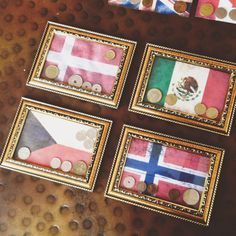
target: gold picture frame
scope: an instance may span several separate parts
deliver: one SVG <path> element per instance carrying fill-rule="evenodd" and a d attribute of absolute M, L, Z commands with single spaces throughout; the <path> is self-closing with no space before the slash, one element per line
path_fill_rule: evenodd
<path fill-rule="evenodd" d="M 143 57 L 135 88 L 129 107 L 129 111 L 130 111 L 173 122 L 213 132 L 219 134 L 229 136 L 231 128 L 235 107 L 236 85 L 236 64 L 231 62 L 225 61 L 177 50 L 151 44 L 147 44 Z M 164 105 L 160 106 L 145 102 L 146 91 L 151 75 L 154 63 L 156 58 L 163 60 L 168 60 L 172 62 L 185 64 L 193 67 L 197 67 L 203 70 L 213 70 L 222 73 L 229 74 L 227 92 L 222 109 L 222 113 L 219 112 L 219 120 L 208 119 L 208 117 L 190 113 L 166 107 L 166 103 L 164 100 Z M 173 93 L 174 97 L 177 97 L 174 91 Z M 212 94 L 208 87 L 209 93 L 207 94 Z M 172 86 L 170 82 L 169 88 Z M 162 80 L 165 80 L 164 75 Z M 206 107 L 203 103 L 203 108 Z"/>
<path fill-rule="evenodd" d="M 201 144 L 155 132 L 134 127 L 128 125 L 124 125 L 120 138 L 119 144 L 117 148 L 116 154 L 111 171 L 105 194 L 106 197 L 110 198 L 141 207 L 181 219 L 202 225 L 207 226 L 209 223 L 214 200 L 224 155 L 224 150 L 219 148 Z M 189 152 L 195 155 L 204 155 L 205 160 L 207 160 L 209 165 L 204 178 L 204 183 L 199 200 L 199 205 L 194 207 L 182 204 L 182 202 L 177 202 L 147 194 L 146 192 L 142 193 L 132 189 L 132 190 L 122 187 L 123 176 L 128 167 L 126 166 L 130 161 L 130 157 L 133 161 L 137 160 L 137 156 L 135 157 L 130 156 L 132 146 L 132 141 L 136 139 L 141 140 L 143 143 L 148 142 L 153 143 L 156 145 L 162 145 L 166 148 L 179 150 L 177 152 Z M 160 195 L 163 194 L 163 185 L 161 188 L 160 179 L 158 183 Z M 134 166 L 130 166 L 133 167 L 127 171 L 133 173 L 137 176 L 138 172 L 134 172 Z M 129 185 L 133 182 L 132 177 L 125 183 Z M 144 175 L 149 178 L 149 173 L 147 170 Z M 142 144 L 138 143 L 138 150 Z M 144 165 L 148 161 L 143 160 Z M 138 185 L 137 180 L 134 186 Z M 170 170 L 174 167 L 170 165 Z M 183 198 L 180 194 L 178 198 Z M 141 168 L 139 162 L 139 168 Z M 169 181 L 168 179 L 163 181 Z M 140 150 L 142 151 L 142 146 Z"/>
<path fill-rule="evenodd" d="M 48 22 L 46 27 L 27 82 L 27 86 L 45 90 L 56 93 L 73 97 L 103 105 L 113 108 L 118 108 L 123 89 L 136 46 L 136 42 L 89 31 L 52 22 Z M 61 63 L 58 61 L 63 61 L 61 67 L 58 65 L 59 72 L 55 76 L 55 70 L 49 73 L 54 73 L 54 77 L 59 76 L 55 79 L 47 78 L 45 74 L 45 68 L 48 61 L 55 63 Z M 73 82 L 69 84 L 68 73 L 72 73 L 72 63 L 74 67 L 75 75 L 79 75 L 79 79 L 88 83 L 84 88 L 81 84 L 77 87 Z M 83 48 L 75 48 L 71 46 L 72 45 L 71 38 L 75 38 L 74 47 L 78 39 L 83 43 Z M 67 37 L 68 42 L 63 44 L 63 39 L 58 38 L 55 44 L 53 44 L 55 35 L 63 36 Z M 103 48 L 111 48 L 106 52 L 110 51 L 107 55 Z M 65 46 L 65 50 L 60 48 L 61 51 L 57 52 L 59 46 L 63 48 Z M 52 55 L 51 47 L 55 50 Z M 99 46 L 97 54 L 95 48 Z M 95 85 L 94 90 L 90 86 Z M 76 81 L 78 86 L 81 82 Z M 91 81 L 98 81 L 98 83 L 92 82 Z M 92 57 L 93 53 L 96 58 Z M 104 92 L 99 90 L 104 89 Z M 105 91 L 105 85 L 107 90 Z"/>
<path fill-rule="evenodd" d="M 22 98 L 11 130 L 9 135 L 1 157 L 1 163 L 0 167 L 16 171 L 74 187 L 89 191 L 93 191 L 107 141 L 111 127 L 112 121 L 81 113 L 58 107 L 37 101 L 26 98 Z M 81 137 L 78 132 L 75 136 L 74 134 L 75 129 L 84 135 L 89 130 L 96 131 L 95 136 L 88 141 L 85 149 L 85 141 L 86 136 Z M 89 142 L 93 145 L 88 147 Z"/>

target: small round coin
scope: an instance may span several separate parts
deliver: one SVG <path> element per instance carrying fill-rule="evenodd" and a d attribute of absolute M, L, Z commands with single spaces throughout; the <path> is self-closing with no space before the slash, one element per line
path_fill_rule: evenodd
<path fill-rule="evenodd" d="M 128 176 L 124 178 L 123 184 L 125 188 L 129 188 L 129 189 L 134 187 L 135 185 L 135 180 L 132 176 Z"/>
<path fill-rule="evenodd" d="M 22 160 L 27 160 L 30 156 L 31 152 L 29 148 L 27 147 L 21 147 L 18 151 L 18 158 Z"/>
<path fill-rule="evenodd" d="M 55 157 L 51 159 L 53 160 L 50 161 L 50 164 L 51 168 L 56 169 L 58 169 L 61 165 L 61 160 L 59 158 Z"/>
<path fill-rule="evenodd" d="M 188 189 L 184 191 L 183 196 L 183 200 L 187 205 L 194 206 L 199 202 L 200 198 L 200 196 L 197 190 L 193 189 Z"/>
<path fill-rule="evenodd" d="M 140 192 L 141 193 L 146 191 L 147 187 L 147 184 L 145 182 L 141 181 L 137 183 L 137 188 L 139 193 Z"/>
<path fill-rule="evenodd" d="M 236 9 L 232 9 L 229 13 L 229 17 L 234 21 L 236 21 Z"/>
<path fill-rule="evenodd" d="M 158 103 L 162 98 L 162 93 L 159 89 L 155 88 L 151 88 L 153 89 L 148 90 L 147 95 L 147 100 L 151 103 Z"/>
<path fill-rule="evenodd" d="M 85 82 L 82 84 L 82 88 L 85 90 L 86 90 L 90 91 L 92 87 L 92 84 L 89 82 Z"/>
<path fill-rule="evenodd" d="M 209 108 L 208 108 L 206 112 L 206 116 L 210 119 L 216 119 L 218 117 L 219 113 L 219 112 L 216 108 L 212 107 L 211 107 Z"/>
<path fill-rule="evenodd" d="M 92 91 L 97 93 L 101 93 L 102 91 L 102 86 L 98 84 L 94 84 L 92 87 Z"/>
<path fill-rule="evenodd" d="M 96 139 L 97 135 L 97 129 L 95 128 L 89 128 L 86 133 L 87 137 L 89 137 L 91 139 Z"/>
<path fill-rule="evenodd" d="M 147 187 L 147 189 L 148 193 L 153 195 L 154 194 L 158 192 L 158 186 L 154 184 L 149 184 Z"/>
<path fill-rule="evenodd" d="M 182 1 L 178 1 L 176 2 L 175 2 L 174 6 L 174 10 L 178 13 L 184 13 L 187 9 L 187 3 Z"/>
<path fill-rule="evenodd" d="M 86 132 L 83 130 L 81 130 L 76 133 L 76 138 L 78 141 L 82 141 L 86 139 Z"/>
<path fill-rule="evenodd" d="M 62 171 L 65 172 L 70 172 L 72 168 L 72 163 L 69 161 L 64 161 L 61 166 Z"/>
<path fill-rule="evenodd" d="M 57 66 L 53 65 L 49 65 L 48 67 L 47 65 L 45 72 L 45 76 L 49 79 L 53 79 L 57 78 L 57 77 L 59 74 L 59 70 Z"/>
<path fill-rule="evenodd" d="M 91 139 L 86 139 L 84 142 L 84 147 L 89 150 L 92 150 L 94 146 L 94 141 Z"/>
<path fill-rule="evenodd" d="M 199 103 L 195 105 L 194 110 L 197 115 L 201 115 L 205 114 L 207 109 L 205 105 L 203 103 Z"/>
<path fill-rule="evenodd" d="M 170 193 L 168 194 L 171 201 L 174 201 L 178 199 L 180 195 L 180 193 L 178 189 L 172 189 L 168 192 Z"/>
<path fill-rule="evenodd" d="M 87 171 L 87 164 L 83 161 L 78 161 L 74 163 L 73 166 L 74 173 L 78 175 L 82 176 L 86 175 Z"/>
<path fill-rule="evenodd" d="M 105 57 L 107 60 L 111 60 L 115 59 L 116 56 L 116 52 L 113 50 L 111 49 L 107 51 L 106 50 Z"/>
<path fill-rule="evenodd" d="M 153 2 L 153 0 L 142 0 L 142 3 L 144 7 L 148 7 L 147 8 L 152 6 Z"/>
<path fill-rule="evenodd" d="M 174 94 L 169 94 L 166 96 L 165 103 L 171 106 L 175 105 L 177 103 L 177 99 L 178 100 L 176 95 Z"/>
<path fill-rule="evenodd" d="M 83 78 L 79 75 L 72 75 L 68 80 L 68 84 L 72 86 L 79 87 L 81 87 L 83 83 Z"/>
<path fill-rule="evenodd" d="M 211 16 L 214 12 L 215 10 L 213 4 L 209 3 L 204 3 L 202 4 L 201 4 L 200 8 L 199 12 L 200 10 L 200 15 L 203 16 L 207 17 Z"/>
<path fill-rule="evenodd" d="M 227 10 L 225 8 L 221 7 L 220 7 L 216 9 L 214 14 L 215 14 L 216 17 L 220 19 L 222 19 L 226 17 L 227 15 Z"/>

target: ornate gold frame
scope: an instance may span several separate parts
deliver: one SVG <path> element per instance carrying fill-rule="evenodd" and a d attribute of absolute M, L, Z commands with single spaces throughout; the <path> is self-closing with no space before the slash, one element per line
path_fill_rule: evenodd
<path fill-rule="evenodd" d="M 112 121 L 77 112 L 47 104 L 26 98 L 22 98 L 15 118 L 13 124 L 1 157 L 1 163 L 0 167 L 16 171 L 60 183 L 64 184 L 85 190 L 89 191 L 93 191 L 105 148 L 111 127 Z M 56 170 L 27 163 L 23 161 L 19 161 L 14 159 L 14 153 L 22 131 L 27 115 L 30 110 L 35 110 L 46 114 L 50 116 L 54 116 L 59 117 L 63 119 L 88 125 L 99 128 L 99 135 L 97 138 L 93 156 L 91 166 L 88 167 L 88 174 L 84 177 L 78 177 L 74 175 L 67 173 L 60 173 Z"/>
<path fill-rule="evenodd" d="M 169 121 L 209 131 L 220 134 L 229 136 L 233 118 L 235 107 L 236 85 L 236 64 L 226 61 L 216 59 L 212 58 L 189 53 L 182 51 L 167 48 L 151 44 L 147 44 L 145 50 L 143 57 L 142 62 L 131 101 L 129 106 L 129 110 L 134 112 Z M 222 116 L 221 120 L 218 122 L 210 120 L 206 118 L 200 117 L 177 111 L 170 110 L 163 107 L 157 107 L 156 105 L 148 104 L 144 104 L 143 101 L 145 91 L 149 78 L 153 64 L 154 60 L 156 56 L 171 58 L 175 60 L 193 64 L 205 67 L 208 67 L 231 73 L 230 84 L 226 101 L 224 110 Z"/>
<path fill-rule="evenodd" d="M 106 190 L 105 195 L 107 197 L 138 206 L 161 213 L 195 223 L 206 226 L 209 224 L 214 199 L 224 155 L 224 150 L 219 148 L 197 143 L 174 137 L 126 125 L 124 125 L 120 138 L 115 157 Z M 132 137 L 139 138 L 177 148 L 183 150 L 188 150 L 199 154 L 203 154 L 211 159 L 211 163 L 205 185 L 205 190 L 202 195 L 200 205 L 198 209 L 189 208 L 185 206 L 149 196 L 143 194 L 139 194 L 119 188 L 119 184 L 121 179 L 121 175 L 125 164 L 127 151 Z"/>
<path fill-rule="evenodd" d="M 136 46 L 136 42 L 106 35 L 72 27 L 52 22 L 48 22 L 44 33 L 30 73 L 27 82 L 27 86 L 41 89 L 57 93 L 62 95 L 66 95 L 99 104 L 105 105 L 112 108 L 118 108 L 123 89 Z M 48 80 L 44 78 L 40 78 L 41 73 L 43 69 L 44 63 L 52 41 L 53 37 L 55 31 L 59 31 L 68 34 L 91 41 L 97 42 L 110 45 L 117 47 L 122 48 L 124 52 L 124 55 L 118 72 L 116 81 L 111 95 L 106 95 L 100 94 L 90 91 L 86 91 L 80 88 L 71 87 L 71 86 L 59 83 L 55 81 Z"/>

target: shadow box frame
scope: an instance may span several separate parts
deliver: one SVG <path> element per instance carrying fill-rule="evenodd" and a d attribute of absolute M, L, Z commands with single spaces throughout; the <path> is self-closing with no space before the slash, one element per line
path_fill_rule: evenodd
<path fill-rule="evenodd" d="M 217 59 L 188 52 L 147 43 L 145 49 L 142 60 L 135 86 L 129 106 L 128 110 L 140 114 L 179 124 L 212 132 L 218 134 L 226 136 L 230 135 L 231 128 L 235 110 L 236 84 L 236 64 L 231 62 Z M 230 73 L 230 78 L 229 87 L 223 112 L 219 122 L 202 117 L 163 107 L 159 107 L 154 104 L 146 104 L 143 102 L 147 86 L 156 56 L 177 61 L 195 65 L 197 66 L 209 68 Z"/>
<path fill-rule="evenodd" d="M 79 28 L 48 21 L 46 26 L 37 52 L 29 75 L 27 81 L 26 85 L 35 88 L 40 89 L 75 98 L 94 103 L 117 109 L 119 105 L 128 74 L 135 50 L 136 48 L 137 42 L 130 40 L 116 37 L 87 30 Z M 112 92 L 110 95 L 102 94 L 93 91 L 89 91 L 67 84 L 60 83 L 46 78 L 41 78 L 41 76 L 47 56 L 49 50 L 53 39 L 54 33 L 57 31 L 69 35 L 71 35 L 84 40 L 95 42 L 120 48 L 122 48 L 124 52 L 117 74 Z"/>
<path fill-rule="evenodd" d="M 106 189 L 105 196 L 106 197 L 153 211 L 189 222 L 204 226 L 209 226 L 210 219 L 218 183 L 224 157 L 225 150 L 220 148 L 207 145 L 171 136 L 144 129 L 139 128 L 125 124 L 123 127 L 116 152 Z M 211 160 L 208 175 L 205 181 L 204 191 L 201 198 L 199 208 L 195 209 L 176 203 L 155 197 L 140 193 L 133 192 L 119 187 L 119 186 L 126 161 L 126 156 L 132 138 L 136 138 L 169 146 L 182 150 L 188 150 L 198 154 L 204 153 L 207 157 L 211 158 Z"/>
<path fill-rule="evenodd" d="M 105 150 L 105 149 L 113 121 L 63 108 L 27 98 L 23 97 L 22 98 L 16 114 L 15 118 L 2 153 L 0 163 L 1 168 L 7 169 L 15 171 L 55 182 L 69 186 L 92 192 L 94 189 L 97 177 Z M 98 128 L 99 134 L 96 138 L 92 157 L 92 161 L 88 168 L 87 172 L 85 176 L 78 176 L 68 173 L 61 173 L 51 168 L 25 162 L 21 160 L 16 160 L 14 156 L 22 132 L 28 115 L 30 111 L 40 112 L 49 116 L 52 116 L 63 119 L 67 121 L 75 122 Z"/>

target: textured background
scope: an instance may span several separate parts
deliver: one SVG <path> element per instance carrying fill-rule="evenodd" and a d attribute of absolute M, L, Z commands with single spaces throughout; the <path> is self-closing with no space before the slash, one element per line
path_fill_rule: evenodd
<path fill-rule="evenodd" d="M 35 178 L 8 171 L 0 170 L 0 235 L 28 236 L 33 235 L 84 235 L 88 236 L 105 235 L 127 235 L 172 236 L 218 235 L 233 236 L 236 232 L 236 190 L 235 186 L 236 170 L 236 129 L 234 120 L 231 137 L 225 137 L 162 121 L 131 113 L 126 110 L 128 106 L 146 41 L 161 45 L 189 51 L 236 62 L 236 25 L 232 25 L 193 18 L 189 19 L 176 16 L 158 15 L 154 13 L 146 13 L 107 5 L 106 0 L 39 0 L 35 1 L 23 0 L 0 0 L 0 152 L 4 144 L 13 120 L 21 96 L 25 96 L 42 101 L 114 120 L 113 126 L 94 193 L 89 193 Z M 123 123 L 166 133 L 204 143 L 219 146 L 227 149 L 221 177 L 214 206 L 210 227 L 206 228 L 142 209 L 104 198 L 103 195 L 121 129 Z M 47 19 L 95 31 L 138 41 L 138 45 L 124 91 L 119 109 L 115 110 L 38 90 L 26 88 L 25 83 Z"/>

